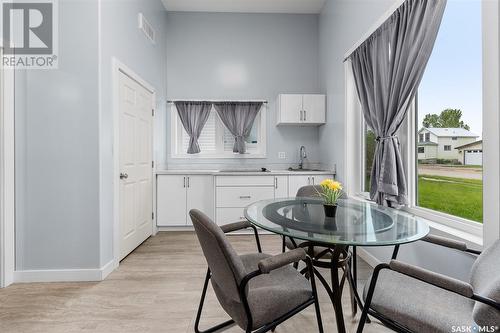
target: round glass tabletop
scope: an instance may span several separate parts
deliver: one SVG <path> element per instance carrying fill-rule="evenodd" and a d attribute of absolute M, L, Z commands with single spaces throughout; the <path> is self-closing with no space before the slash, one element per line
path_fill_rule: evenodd
<path fill-rule="evenodd" d="M 402 211 L 354 199 L 339 199 L 336 217 L 332 218 L 325 216 L 322 200 L 313 198 L 285 198 L 259 201 L 248 206 L 245 210 L 245 217 L 253 224 L 271 232 L 302 240 L 328 245 L 341 244 L 355 246 L 373 246 L 394 245 L 412 242 L 421 239 L 429 233 L 429 227 L 424 219 Z"/>

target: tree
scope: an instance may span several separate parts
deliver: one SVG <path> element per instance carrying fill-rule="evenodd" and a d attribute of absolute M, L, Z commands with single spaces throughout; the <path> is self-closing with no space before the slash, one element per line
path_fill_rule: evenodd
<path fill-rule="evenodd" d="M 439 115 L 435 114 L 428 114 L 424 117 L 423 122 L 423 126 L 427 128 L 431 127 L 442 128 L 463 128 L 469 131 L 470 127 L 461 120 L 462 115 L 462 111 L 459 109 L 444 109 Z"/>

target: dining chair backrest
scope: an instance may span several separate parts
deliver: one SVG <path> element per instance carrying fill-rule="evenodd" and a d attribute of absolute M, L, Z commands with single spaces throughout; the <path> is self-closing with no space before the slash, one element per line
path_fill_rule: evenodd
<path fill-rule="evenodd" d="M 500 302 L 500 240 L 498 240 L 482 252 L 482 253 L 477 259 L 472 267 L 471 272 L 470 284 L 472 285 L 475 294 L 495 300 L 496 302 Z M 488 305 L 476 302 L 473 312 L 473 318 L 478 325 L 490 325 L 493 323 L 500 323 L 500 312 L 492 307 Z"/>
<path fill-rule="evenodd" d="M 323 191 L 320 185 L 308 185 L 299 188 L 296 194 L 296 197 L 319 197 L 318 191 L 320 194 Z"/>
<path fill-rule="evenodd" d="M 219 300 L 223 299 L 229 302 L 235 302 L 241 305 L 241 299 L 239 295 L 238 286 L 247 273 L 241 259 L 228 241 L 224 233 L 218 225 L 212 221 L 209 217 L 199 210 L 193 209 L 189 213 L 200 244 L 212 275 L 211 279 L 214 290 Z"/>

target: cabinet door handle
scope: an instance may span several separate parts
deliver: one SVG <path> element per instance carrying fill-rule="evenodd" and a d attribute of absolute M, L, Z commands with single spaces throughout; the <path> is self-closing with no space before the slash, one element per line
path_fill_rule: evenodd
<path fill-rule="evenodd" d="M 276 176 L 275 179 L 275 189 L 278 189 L 278 181 Z"/>
<path fill-rule="evenodd" d="M 305 115 L 307 115 L 307 111 L 306 110 L 302 111 L 304 112 L 304 121 L 306 121 L 307 120 L 307 116 Z"/>
<path fill-rule="evenodd" d="M 300 110 L 300 121 L 303 121 L 303 112 L 304 111 Z"/>
<path fill-rule="evenodd" d="M 238 198 L 243 199 L 249 199 L 252 197 L 249 195 L 243 195 L 245 196 L 241 196 Z"/>
<path fill-rule="evenodd" d="M 190 177 L 187 177 L 187 187 L 190 188 Z"/>
<path fill-rule="evenodd" d="M 186 188 L 186 177 L 184 177 L 183 180 L 183 187 Z"/>
<path fill-rule="evenodd" d="M 315 177 L 312 177 L 312 184 L 315 185 Z"/>
<path fill-rule="evenodd" d="M 311 180 L 309 176 L 308 179 L 308 185 L 311 185 Z"/>

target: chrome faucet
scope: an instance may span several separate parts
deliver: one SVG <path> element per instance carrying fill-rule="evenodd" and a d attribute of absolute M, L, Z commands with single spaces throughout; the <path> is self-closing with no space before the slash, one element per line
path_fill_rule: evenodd
<path fill-rule="evenodd" d="M 299 169 L 303 169 L 303 167 L 304 159 L 307 158 L 306 150 L 305 146 L 301 146 L 300 149 L 299 154 L 300 156 Z"/>

